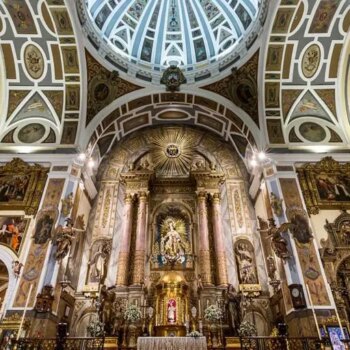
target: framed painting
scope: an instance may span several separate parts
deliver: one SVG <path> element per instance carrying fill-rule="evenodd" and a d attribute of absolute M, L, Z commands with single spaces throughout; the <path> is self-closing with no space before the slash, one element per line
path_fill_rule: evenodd
<path fill-rule="evenodd" d="M 296 169 L 306 205 L 310 214 L 317 214 L 320 209 L 346 209 L 350 208 L 350 163 L 340 163 L 336 161 L 331 157 L 326 157 L 316 163 L 308 163 Z"/>
<path fill-rule="evenodd" d="M 31 165 L 18 158 L 14 158 L 12 161 L 0 167 L 0 210 L 22 210 L 29 215 L 35 214 L 40 203 L 41 196 L 43 192 L 47 175 L 48 169 L 37 164 Z"/>
<path fill-rule="evenodd" d="M 25 218 L 22 216 L 0 216 L 0 243 L 9 247 L 17 254 L 19 254 L 22 244 L 24 240 L 25 236 L 30 220 Z"/>

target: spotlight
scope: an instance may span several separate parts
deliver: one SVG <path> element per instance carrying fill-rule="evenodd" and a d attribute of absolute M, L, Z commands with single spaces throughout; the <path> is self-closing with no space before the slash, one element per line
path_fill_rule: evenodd
<path fill-rule="evenodd" d="M 78 155 L 78 159 L 81 161 L 85 161 L 86 159 L 86 154 L 85 153 L 81 153 Z"/>
<path fill-rule="evenodd" d="M 87 162 L 88 167 L 92 168 L 93 166 L 94 168 L 95 163 L 93 159 L 91 159 L 93 158 L 89 159 L 88 164 Z"/>
<path fill-rule="evenodd" d="M 265 160 L 266 159 L 266 155 L 265 152 L 261 151 L 258 153 L 258 159 L 261 160 Z"/>

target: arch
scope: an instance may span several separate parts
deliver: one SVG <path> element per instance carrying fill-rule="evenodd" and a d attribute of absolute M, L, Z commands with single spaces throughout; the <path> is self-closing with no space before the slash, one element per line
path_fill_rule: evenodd
<path fill-rule="evenodd" d="M 3 306 L 1 312 L 2 310 L 5 315 L 7 309 L 11 307 L 15 294 L 16 282 L 18 281 L 12 271 L 12 263 L 17 260 L 18 260 L 18 258 L 14 252 L 9 248 L 5 246 L 1 246 L 0 253 L 0 261 L 2 261 L 6 267 L 8 272 L 9 278 L 7 290 L 5 297 L 3 301 Z"/>
<path fill-rule="evenodd" d="M 100 154 L 106 155 L 111 149 L 113 144 L 134 132 L 148 127 L 160 125 L 191 125 L 201 129 L 209 130 L 213 133 L 220 136 L 222 140 L 229 141 L 242 159 L 245 158 L 247 149 L 255 149 L 260 147 L 260 132 L 256 126 L 252 125 L 250 117 L 242 119 L 230 108 L 215 100 L 196 95 L 185 93 L 168 94 L 166 93 L 157 93 L 137 98 L 123 104 L 119 103 L 114 109 L 103 110 L 99 117 L 87 128 L 87 132 L 91 134 L 88 142 L 86 139 L 86 151 L 90 156 L 96 149 L 100 149 Z M 184 118 L 184 112 L 189 112 L 190 117 Z M 95 122 L 100 119 L 99 125 Z M 174 108 L 176 108 L 177 113 L 174 113 Z"/>

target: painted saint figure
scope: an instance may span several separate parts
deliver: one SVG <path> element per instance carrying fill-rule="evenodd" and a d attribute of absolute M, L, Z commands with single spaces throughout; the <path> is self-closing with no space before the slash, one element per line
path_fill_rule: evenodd
<path fill-rule="evenodd" d="M 172 324 L 176 323 L 176 301 L 174 299 L 170 299 L 168 303 L 167 314 L 168 322 Z"/>

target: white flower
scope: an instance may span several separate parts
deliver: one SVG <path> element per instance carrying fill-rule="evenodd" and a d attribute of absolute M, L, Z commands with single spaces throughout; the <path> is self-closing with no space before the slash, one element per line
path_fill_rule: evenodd
<path fill-rule="evenodd" d="M 124 319 L 129 322 L 136 322 L 141 319 L 142 315 L 141 311 L 138 306 L 131 304 L 129 305 L 128 305 L 124 314 Z"/>
<path fill-rule="evenodd" d="M 222 317 L 222 312 L 220 308 L 216 305 L 211 305 L 207 307 L 204 312 L 204 317 L 207 321 L 214 322 L 219 321 Z"/>

